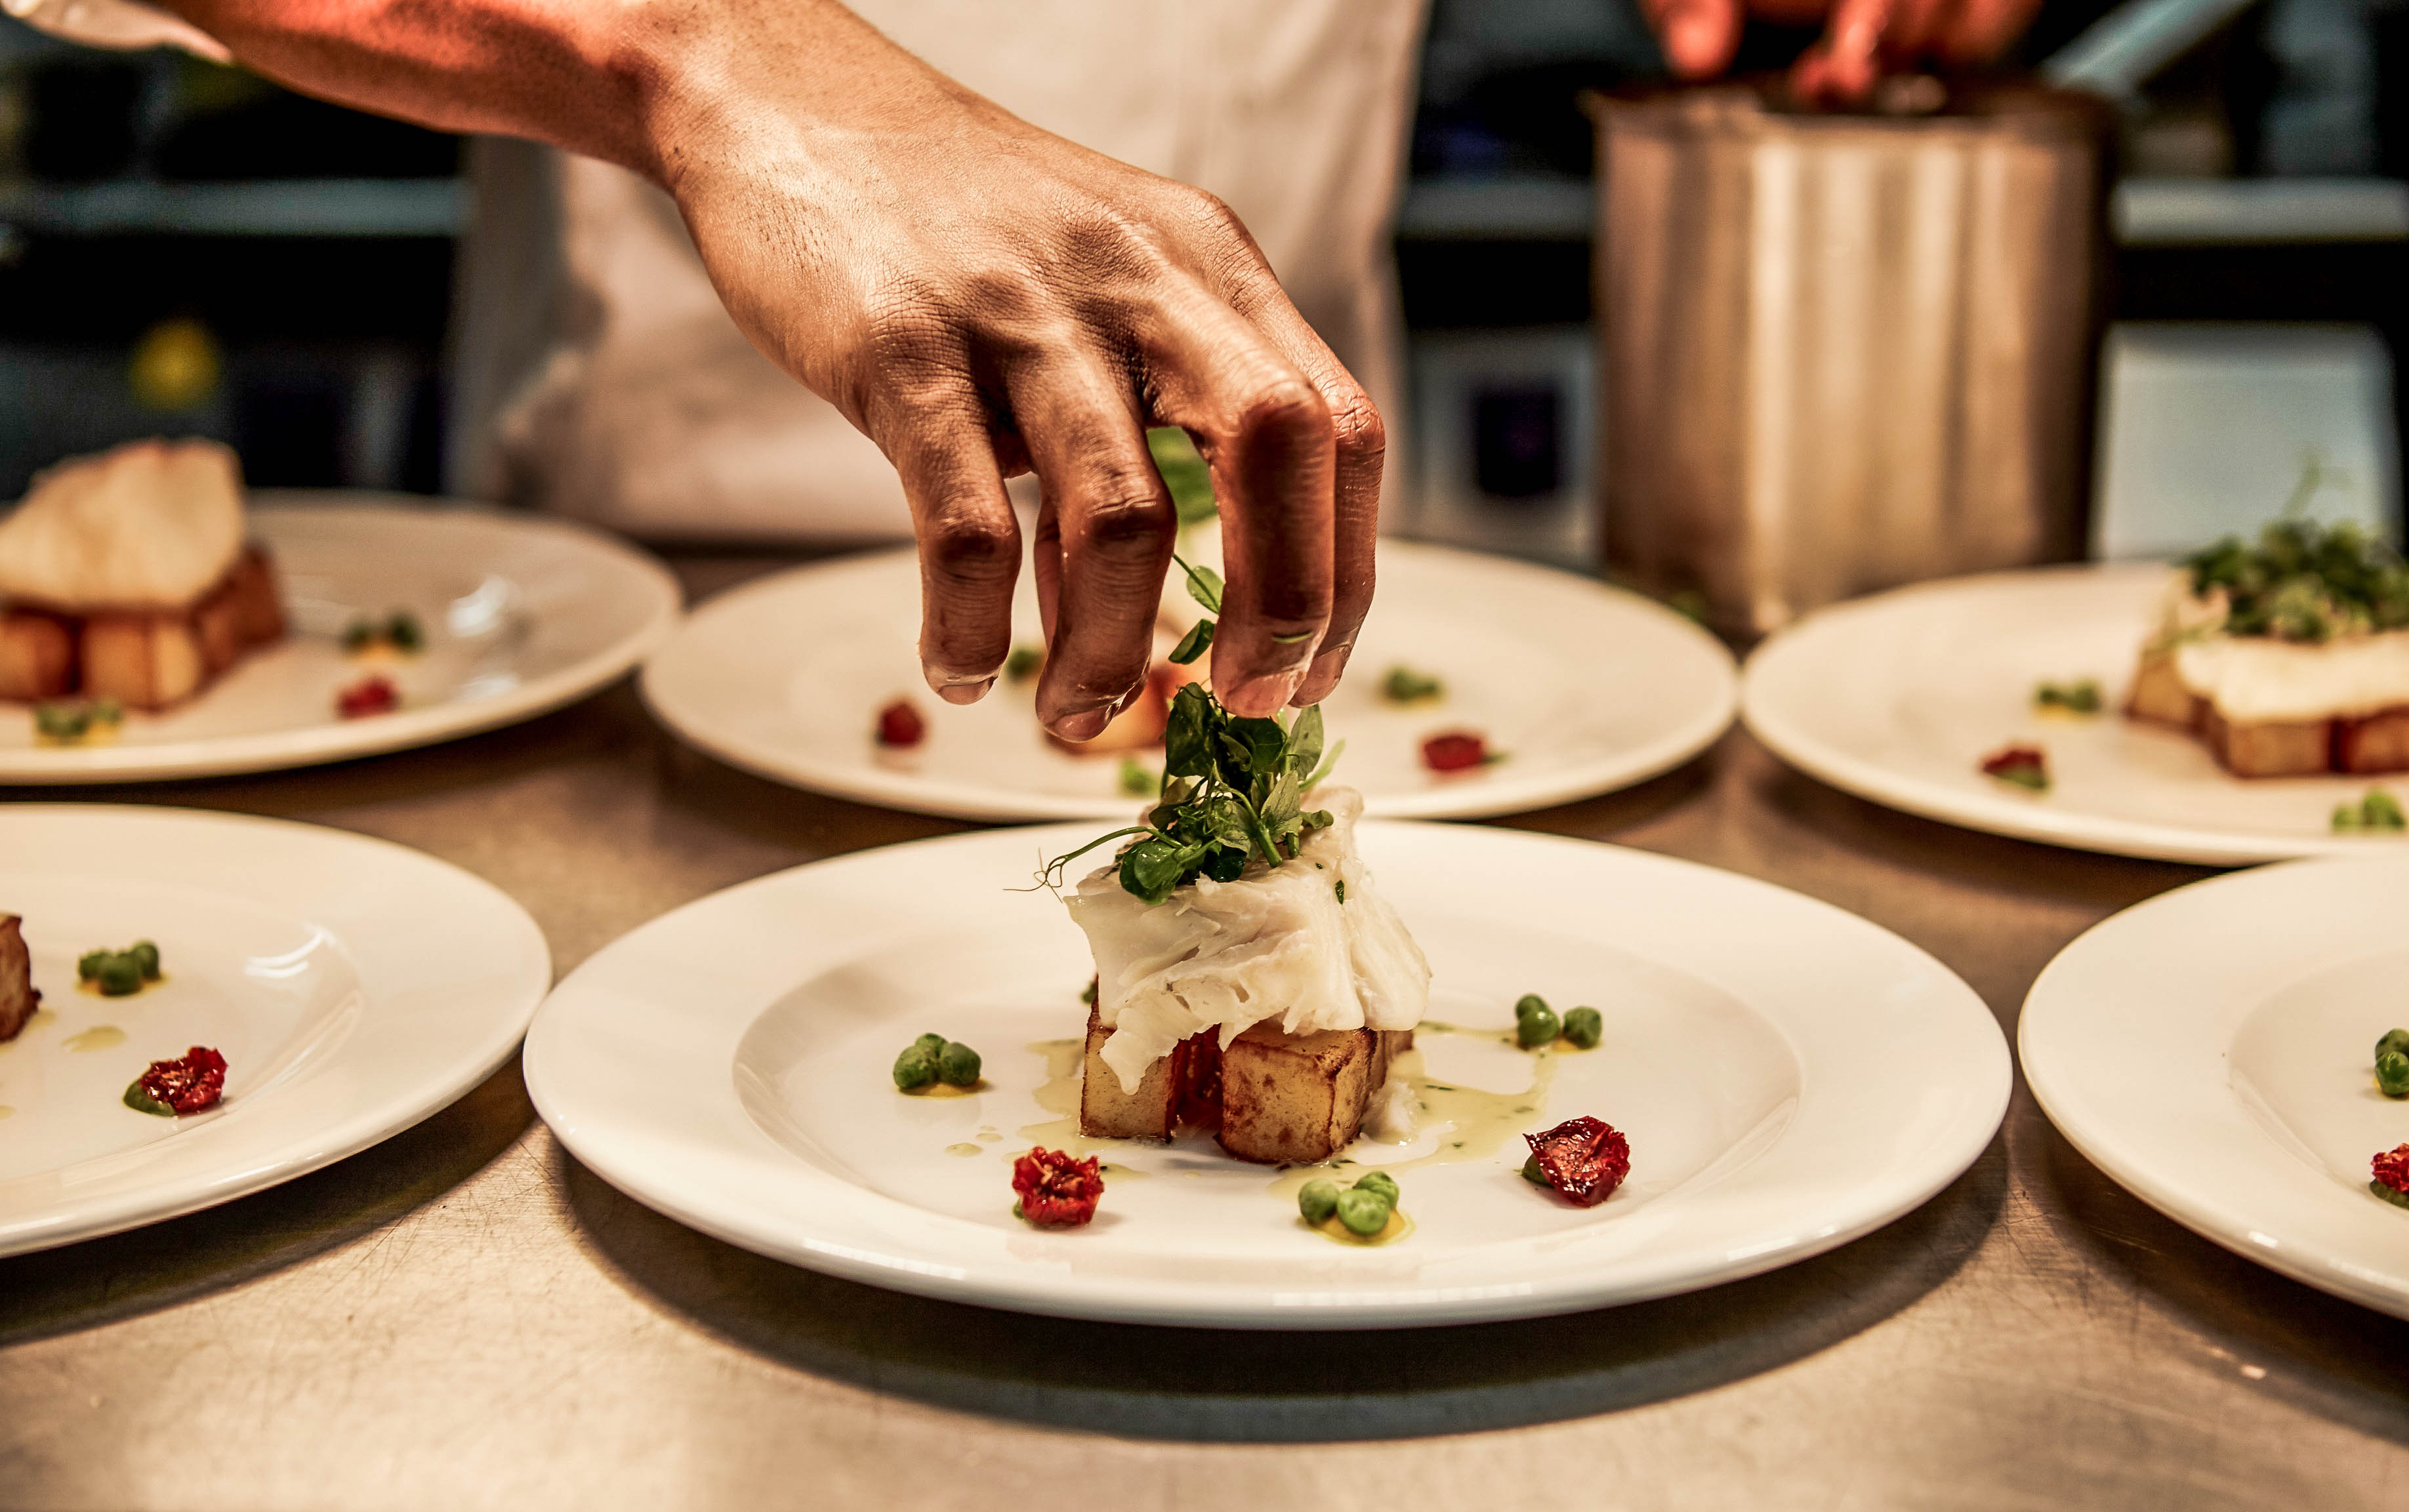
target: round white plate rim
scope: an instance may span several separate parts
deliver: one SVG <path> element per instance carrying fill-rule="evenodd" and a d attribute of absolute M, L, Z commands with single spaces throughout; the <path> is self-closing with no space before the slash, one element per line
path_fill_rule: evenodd
<path fill-rule="evenodd" d="M 685 636 L 707 634 L 716 615 L 744 611 L 757 598 L 790 594 L 797 586 L 839 572 L 909 575 L 916 586 L 916 553 L 908 547 L 868 551 L 787 569 L 718 595 L 688 614 L 683 626 L 646 659 L 639 688 L 653 715 L 685 742 L 731 765 L 775 782 L 895 809 L 964 819 L 1008 822 L 1121 816 L 1130 801 L 1118 797 L 1091 800 L 940 782 L 860 764 L 827 762 L 747 738 L 684 703 L 664 672 Z M 1384 539 L 1380 549 L 1432 561 L 1459 557 L 1505 572 L 1526 572 L 1553 583 L 1584 584 L 1629 607 L 1661 616 L 1661 627 L 1712 654 L 1716 683 L 1693 717 L 1668 733 L 1623 756 L 1525 782 L 1501 772 L 1486 782 L 1448 786 L 1415 795 L 1367 795 L 1367 814 L 1386 818 L 1481 818 L 1521 813 L 1626 788 L 1675 769 L 1712 744 L 1731 726 L 1740 707 L 1738 660 L 1709 633 L 1676 612 L 1628 590 L 1537 564 L 1423 543 Z"/>
<path fill-rule="evenodd" d="M 2183 1090 L 2185 1137 L 2158 1146 L 2117 1116 L 2119 1099 L 2094 1097 L 2084 1084 L 2098 1062 L 2060 1040 L 2079 1031 L 2089 992 L 2084 980 L 2132 959 L 2128 936 L 2158 929 L 2180 929 L 2187 944 L 2182 958 L 2152 959 L 2165 985 L 2151 996 L 2196 1016 L 2214 997 L 2219 956 L 2237 947 L 2231 933 L 2184 925 L 2195 914 L 2346 877 L 2360 869 L 2390 872 L 2400 890 L 2409 890 L 2409 857 L 2364 856 L 2301 858 L 2188 884 L 2126 909 L 2084 931 L 2049 963 L 2029 991 L 2019 1022 L 2017 1058 L 2044 1115 L 2075 1149 L 2123 1188 L 2171 1220 L 2229 1250 L 2312 1287 L 2397 1317 L 2409 1318 L 2409 1254 L 2400 1215 L 2358 1190 L 2320 1178 L 2275 1144 L 2233 1093 L 2226 1065 L 2227 1036 L 2214 1035 L 2214 1065 L 2171 1066 L 2162 1049 L 2147 1067 L 2126 1066 L 2113 1080 L 2146 1074 L 2158 1087 Z M 2322 1219 L 2365 1232 L 2361 1250 L 2389 1257 L 2388 1277 L 2378 1261 L 2353 1258 L 2351 1246 L 2301 1231 L 2292 1221 Z M 2161 1034 L 2159 1044 L 2189 1045 L 2203 1055 L 2210 1036 Z M 2277 1184 L 2251 1190 L 2236 1177 L 2270 1174 Z M 2222 1158 L 2205 1160 L 2209 1145 L 2219 1145 Z M 2187 1155 L 2214 1169 L 2185 1167 Z M 2168 1023 L 2168 1030 L 2198 1029 L 2196 1024 Z M 2285 1217 L 2268 1218 L 2271 1202 Z"/>
<path fill-rule="evenodd" d="M 364 720 L 334 720 L 290 729 L 216 737 L 174 743 L 0 750 L 0 785 L 66 785 L 192 778 L 285 770 L 385 754 L 448 742 L 530 719 L 569 704 L 610 683 L 666 642 L 677 628 L 683 595 L 665 565 L 628 543 L 571 519 L 515 513 L 459 501 L 408 502 L 405 496 L 344 496 L 341 502 L 308 503 L 329 496 L 318 491 L 266 491 L 257 495 L 252 519 L 374 517 L 386 521 L 419 518 L 470 521 L 508 531 L 553 537 L 613 561 L 651 597 L 653 605 L 639 627 L 572 663 L 490 698 L 450 702 Z"/>
<path fill-rule="evenodd" d="M 495 885 L 457 866 L 397 842 L 296 821 L 212 811 L 135 805 L 24 802 L 0 805 L 0 833 L 27 821 L 62 821 L 82 826 L 119 824 L 139 830 L 162 825 L 221 828 L 238 844 L 242 837 L 275 837 L 272 843 L 356 851 L 457 889 L 481 919 L 515 938 L 511 947 L 521 951 L 519 980 L 496 986 L 497 1008 L 484 1033 L 460 1044 L 442 1072 L 334 1120 L 280 1139 L 261 1139 L 256 1119 L 240 1143 L 219 1134 L 226 1120 L 177 1136 L 213 1157 L 205 1171 L 151 1189 L 112 1192 L 105 1187 L 18 1218 L 0 1216 L 0 1259 L 97 1238 L 202 1211 L 306 1175 L 397 1135 L 449 1106 L 512 1058 L 552 978 L 550 949 L 541 929 L 522 906 Z M 369 1048 L 355 1026 L 304 1079 L 314 1082 Z"/>
<path fill-rule="evenodd" d="M 1778 908 L 1795 909 L 1912 973 L 1939 998 L 1925 1005 L 1957 1041 L 1939 1065 L 1959 1092 L 1949 1134 L 1919 1149 L 1914 1177 L 1822 1212 L 1822 1222 L 1723 1256 L 1719 1263 L 1667 1275 L 1638 1267 L 1637 1280 L 1605 1285 L 1564 1278 L 1381 1294 L 1291 1293 L 1267 1303 L 1259 1289 L 1202 1297 L 1193 1283 L 1087 1278 L 1075 1289 L 1038 1274 L 1044 1267 L 974 1267 L 903 1254 L 880 1255 L 857 1239 L 789 1232 L 759 1218 L 757 1202 L 710 1193 L 690 1169 L 677 1180 L 657 1179 L 641 1167 L 661 1145 L 654 1121 L 690 1076 L 696 1104 L 738 1143 L 721 1154 L 757 1174 L 762 1163 L 809 1172 L 739 1109 L 729 1065 L 757 1008 L 730 1009 L 706 1020 L 691 1005 L 713 995 L 691 993 L 677 1039 L 656 1044 L 691 1065 L 647 1061 L 648 1098 L 635 1116 L 555 1066 L 572 1058 L 577 1017 L 614 1000 L 613 973 L 644 971 L 648 950 L 758 896 L 810 885 L 798 880 L 813 872 L 832 886 L 847 864 L 887 864 L 901 852 L 925 861 L 940 849 L 1046 846 L 1086 834 L 1076 824 L 988 830 L 858 852 L 742 883 L 662 915 L 589 958 L 553 990 L 529 1030 L 524 1064 L 531 1100 L 566 1149 L 621 1192 L 692 1228 L 772 1259 L 892 1289 L 1023 1312 L 1136 1323 L 1273 1330 L 1419 1327 L 1560 1314 L 1687 1292 L 1800 1261 L 1873 1231 L 1929 1200 L 1979 1159 L 2003 1120 L 2012 1082 L 2012 1056 L 1998 1024 L 1971 988 L 1926 952 L 1855 914 L 1768 883 L 1662 855 L 1533 832 L 1407 821 L 1364 820 L 1362 834 L 1376 848 L 1383 831 L 1412 831 L 1476 846 L 1489 843 L 1603 857 L 1599 864 L 1682 878 Z M 968 1225 L 853 1186 L 843 1187 L 871 1211 L 910 1215 L 917 1226 Z M 1705 1186 L 1724 1189 L 1792 1139 L 1802 1125 L 1796 1113 L 1780 1136 L 1738 1170 Z M 828 1191 L 836 1178 L 812 1171 L 815 1190 Z"/>
<path fill-rule="evenodd" d="M 1824 739 L 1784 711 L 1778 701 L 1782 681 L 1818 658 L 1817 637 L 1914 600 L 2012 583 L 2030 583 L 2053 576 L 2095 580 L 2114 574 L 2164 576 L 2164 564 L 2085 563 L 1985 573 L 1910 585 L 1819 609 L 1766 640 L 1750 656 L 1741 670 L 1740 719 L 1753 735 L 1787 764 L 1857 797 L 1907 813 L 1981 831 L 2109 854 L 2213 865 L 2250 864 L 2308 856 L 2354 854 L 2369 842 L 2345 837 L 2284 837 L 2257 832 L 2159 825 L 2037 805 L 2020 796 L 1963 789 L 1887 768 Z"/>

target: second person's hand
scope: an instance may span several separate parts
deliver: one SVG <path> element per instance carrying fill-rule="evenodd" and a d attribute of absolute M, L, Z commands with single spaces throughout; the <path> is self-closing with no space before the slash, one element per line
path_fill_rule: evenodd
<path fill-rule="evenodd" d="M 1791 25 L 1825 24 L 1825 36 L 1793 65 L 1790 88 L 1802 100 L 1851 103 L 1866 98 L 1886 67 L 1930 63 L 1960 67 L 1989 61 L 2003 52 L 2037 10 L 2039 0 L 1642 0 L 1673 72 L 1685 79 L 1711 78 L 1730 67 L 1746 15 Z"/>

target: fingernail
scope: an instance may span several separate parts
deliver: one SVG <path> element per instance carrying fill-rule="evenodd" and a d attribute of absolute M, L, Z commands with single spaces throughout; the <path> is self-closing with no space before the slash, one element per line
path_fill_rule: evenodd
<path fill-rule="evenodd" d="M 1303 697 L 1307 690 L 1315 690 L 1308 702 L 1319 701 L 1332 691 L 1342 677 L 1352 649 L 1352 641 L 1333 645 L 1326 645 L 1318 652 L 1308 668 L 1296 694 L 1291 697 Z"/>
<path fill-rule="evenodd" d="M 1239 704 L 1250 708 L 1259 707 L 1271 711 L 1287 706 L 1303 682 L 1305 669 L 1301 666 L 1246 680 L 1236 689 Z"/>
<path fill-rule="evenodd" d="M 940 697 L 950 704 L 966 705 L 978 701 L 994 686 L 996 679 L 992 676 L 973 682 L 947 683 L 935 688 Z"/>
<path fill-rule="evenodd" d="M 1083 742 L 1093 738 L 1102 732 L 1112 717 L 1113 710 L 1107 706 L 1065 716 L 1054 722 L 1052 728 L 1057 735 L 1066 740 Z"/>

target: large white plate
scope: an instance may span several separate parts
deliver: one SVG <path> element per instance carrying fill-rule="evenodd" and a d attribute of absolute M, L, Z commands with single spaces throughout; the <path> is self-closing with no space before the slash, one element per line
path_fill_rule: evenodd
<path fill-rule="evenodd" d="M 548 949 L 533 920 L 500 890 L 451 866 L 392 843 L 283 821 L 148 807 L 0 805 L 0 910 L 22 914 L 44 1006 L 0 1056 L 0 1256 L 53 1246 L 195 1211 L 299 1176 L 396 1133 L 448 1104 L 509 1058 L 551 978 Z M 176 1120 L 139 1114 L 122 1105 L 123 1089 L 151 1060 L 180 1056 L 195 1044 L 219 1049 L 230 1065 L 220 1108 Z M 107 999 L 77 988 L 76 958 L 91 948 L 121 948 L 142 937 L 161 946 L 166 981 L 131 998 Z"/>
<path fill-rule="evenodd" d="M 1743 680 L 1743 718 L 1753 734 L 1791 765 L 1877 803 L 1982 830 L 2095 851 L 2225 865 L 2400 845 L 2400 840 L 2334 835 L 2330 811 L 2383 781 L 2353 776 L 2248 781 L 2226 774 L 2202 745 L 2183 733 L 2132 722 L 2117 713 L 2169 571 L 2164 566 L 2057 568 L 1972 577 L 1908 588 L 1820 611 L 1770 639 L 1751 657 Z M 1980 774 L 1980 761 L 2012 742 L 2042 745 L 2055 781 L 2050 793 L 2034 796 Z M 2031 705 L 2037 683 L 2098 679 L 2108 708 L 2092 717 L 2040 715 Z"/>
<path fill-rule="evenodd" d="M 1415 1232 L 1388 1247 L 1345 1247 L 1300 1226 L 1290 1181 L 1191 1139 L 1170 1146 L 1115 1144 L 1106 1159 L 1145 1175 L 1109 1183 L 1097 1222 L 1073 1232 L 1035 1232 L 1010 1216 L 1009 1159 L 1033 1143 L 1060 1147 L 1072 1130 L 1039 1101 L 1051 1040 L 1077 1044 L 1089 962 L 1082 936 L 1049 893 L 1021 890 L 1038 859 L 1092 837 L 1090 825 L 990 831 L 887 848 L 800 868 L 728 890 L 654 921 L 594 957 L 555 989 L 531 1028 L 525 1066 L 536 1105 L 571 1152 L 629 1195 L 702 1231 L 780 1260 L 884 1287 L 1057 1316 L 1248 1328 L 1402 1327 L 1557 1313 L 1679 1292 L 1764 1271 L 1840 1245 L 1910 1210 L 1961 1173 L 1996 1131 L 2011 1082 L 2004 1037 L 1973 992 L 1929 957 L 1856 916 L 1767 885 L 1643 853 L 1512 831 L 1372 821 L 1361 832 L 1364 852 L 1435 964 L 1434 1020 L 1503 1028 L 1522 992 L 1602 1010 L 1602 1048 L 1551 1058 L 1554 1085 L 1496 1130 L 1501 1146 L 1458 1163 L 1411 1163 L 1448 1137 L 1430 1130 L 1412 1146 L 1356 1145 L 1364 1161 L 1396 1169 Z M 1634 1149 L 1631 1179 L 1603 1206 L 1576 1211 L 1523 1182 L 1519 1134 L 1586 1113 L 1623 1129 Z M 924 1100 L 897 1093 L 887 1073 L 897 1051 L 926 1030 L 980 1048 L 989 1087 L 974 1097 Z M 1492 1034 L 1423 1033 L 1433 1075 L 1509 1095 L 1533 1089 L 1536 1061 Z"/>
<path fill-rule="evenodd" d="M 681 602 L 675 582 L 656 561 L 596 531 L 566 522 L 455 506 L 432 508 L 394 497 L 267 492 L 250 517 L 252 530 L 275 554 L 292 631 L 282 643 L 248 656 L 197 699 L 158 716 L 130 714 L 120 738 L 108 743 L 62 748 L 36 743 L 28 707 L 0 701 L 0 784 L 71 784 L 149 780 L 285 769 L 422 746 L 522 721 L 570 702 L 620 676 L 671 633 Z M 427 631 L 427 653 L 391 671 L 405 706 L 390 714 L 344 721 L 334 711 L 336 693 L 361 674 L 342 654 L 339 637 L 355 617 L 409 609 Z"/>
<path fill-rule="evenodd" d="M 1470 817 L 1522 811 L 1625 786 L 1672 768 L 1712 742 L 1731 721 L 1738 682 L 1729 654 L 1706 632 L 1658 604 L 1571 574 L 1443 548 L 1383 542 L 1378 596 L 1344 684 L 1324 706 L 1332 737 L 1349 742 L 1338 776 L 1365 794 L 1370 812 L 1392 816 Z M 1120 791 L 1117 759 L 1067 755 L 1044 740 L 1033 715 L 1033 684 L 1003 684 L 976 706 L 947 706 L 925 690 L 916 653 L 921 594 L 915 557 L 908 550 L 816 564 L 752 583 L 704 605 L 646 667 L 642 686 L 655 712 L 685 739 L 724 759 L 781 782 L 902 809 L 980 819 L 1125 816 L 1136 801 Z M 1445 729 L 1477 729 L 1508 759 L 1471 773 L 1439 778 L 1420 765 L 1421 741 Z M 909 698 L 930 723 L 927 743 L 912 753 L 880 752 L 871 738 L 876 710 L 898 697 Z M 1398 709 L 1378 696 L 1384 672 L 1399 663 L 1442 677 L 1449 692 L 1438 704 Z M 1041 640 L 1037 613 L 1025 574 L 1016 607 L 1017 640 Z"/>
<path fill-rule="evenodd" d="M 2409 857 L 2308 860 L 2192 884 L 2125 911 L 2077 938 L 2038 978 L 2023 1012 L 2019 1046 L 2027 1080 L 2043 1109 L 2074 1146 L 2115 1180 L 2168 1217 L 2239 1254 L 2322 1289 L 2409 1318 L 2409 1215 L 2368 1192 L 2371 1158 L 2409 1141 L 2409 1103 L 2384 1099 L 2372 1079 L 2372 1049 L 2381 1034 L 2409 1022 L 2402 984 L 2409 979 Z"/>

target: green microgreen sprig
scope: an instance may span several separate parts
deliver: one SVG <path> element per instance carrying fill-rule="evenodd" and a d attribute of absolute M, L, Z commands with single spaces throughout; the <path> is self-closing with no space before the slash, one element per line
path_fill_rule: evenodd
<path fill-rule="evenodd" d="M 2223 588 L 2229 607 L 2224 627 L 2230 633 L 2317 644 L 2342 634 L 2409 628 L 2409 565 L 2383 540 L 2347 520 L 2325 526 L 2304 514 L 2308 500 L 2329 478 L 2328 470 L 2312 461 L 2282 517 L 2265 526 L 2255 545 L 2231 536 L 2184 559 L 2197 596 Z"/>
<path fill-rule="evenodd" d="M 1295 857 L 1308 833 L 1334 822 L 1328 811 L 1304 811 L 1303 797 L 1327 776 L 1345 742 L 1325 749 L 1323 720 L 1318 704 L 1290 717 L 1241 718 L 1232 715 L 1202 683 L 1183 685 L 1173 698 L 1165 733 L 1165 762 L 1158 801 L 1141 825 L 1114 830 L 1045 865 L 1039 882 L 1059 887 L 1070 861 L 1114 841 L 1129 840 L 1118 856 L 1121 886 L 1150 905 L 1163 902 L 1176 888 L 1202 876 L 1219 882 L 1235 881 L 1255 857 L 1273 868 Z M 1175 556 L 1190 594 L 1211 615 L 1220 612 L 1223 583 L 1218 573 Z M 1191 662 L 1210 645 L 1216 621 L 1208 616 L 1173 652 L 1174 661 Z"/>

